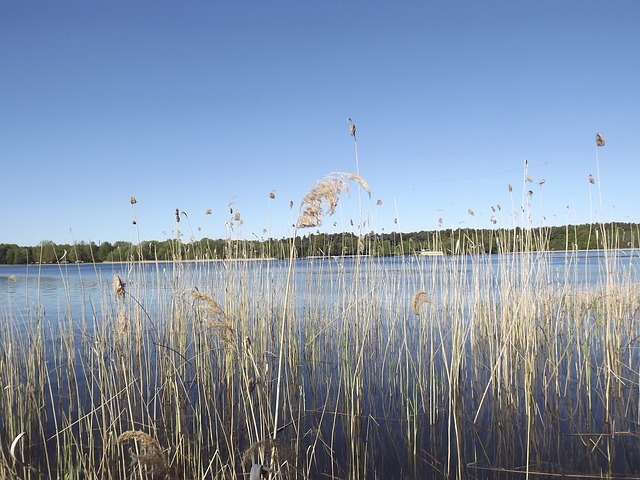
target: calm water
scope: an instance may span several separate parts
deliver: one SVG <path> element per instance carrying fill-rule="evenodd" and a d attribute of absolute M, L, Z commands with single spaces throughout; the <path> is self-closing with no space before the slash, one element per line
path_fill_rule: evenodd
<path fill-rule="evenodd" d="M 193 287 L 200 287 L 204 280 L 212 277 L 223 277 L 235 268 L 245 270 L 247 265 L 216 262 L 201 264 L 161 263 L 132 266 L 124 264 L 105 264 L 0 266 L 0 315 L 7 315 L 27 321 L 39 314 L 48 321 L 55 321 L 59 316 L 81 315 L 99 307 L 110 295 L 114 274 L 119 275 L 129 287 L 142 287 L 144 293 L 152 303 L 157 301 L 158 289 L 167 289 L 172 277 L 186 274 L 191 278 Z M 375 263 L 389 282 L 408 289 L 410 296 L 426 277 L 448 275 L 454 270 L 466 275 L 479 265 L 492 276 L 499 278 L 501 266 L 506 260 L 509 269 L 518 268 L 523 259 L 519 256 L 490 255 L 479 257 L 467 256 L 462 264 L 454 257 L 413 257 L 376 259 Z M 603 281 L 605 274 L 604 255 L 600 252 L 581 252 L 570 254 L 555 252 L 547 254 L 549 260 L 543 263 L 550 271 L 550 280 L 580 288 L 595 285 Z M 296 264 L 296 277 L 302 284 L 310 277 L 322 276 L 325 280 L 334 277 L 353 274 L 355 259 L 347 258 L 327 259 L 299 260 Z M 616 277 L 629 277 L 631 282 L 640 282 L 640 254 L 636 251 L 616 251 L 616 259 L 613 263 Z M 269 270 L 271 276 L 286 275 L 288 263 L 279 261 L 258 261 L 249 267 L 259 273 Z"/>
<path fill-rule="evenodd" d="M 615 374 L 615 395 L 605 398 L 604 346 L 598 335 L 603 321 L 573 306 L 570 297 L 578 292 L 600 290 L 607 280 L 623 285 L 640 285 L 640 256 L 624 250 L 608 257 L 592 252 L 544 254 L 542 260 L 536 255 L 364 259 L 366 269 L 354 258 L 312 259 L 296 261 L 293 277 L 300 330 L 297 370 L 286 374 L 299 383 L 300 398 L 295 398 L 300 431 L 307 433 L 299 441 L 308 453 L 315 432 L 332 443 L 317 452 L 311 478 L 328 476 L 346 477 L 350 458 L 367 455 L 367 474 L 381 478 L 455 478 L 459 457 L 468 478 L 512 478 L 527 462 L 533 470 L 563 474 L 629 474 L 640 471 L 640 339 L 638 311 L 628 313 L 629 327 L 621 332 L 620 365 Z M 103 318 L 116 318 L 117 303 L 112 290 L 113 275 L 120 275 L 130 296 L 141 306 L 155 328 L 176 311 L 176 301 L 196 289 L 228 302 L 225 308 L 246 308 L 256 316 L 285 295 L 281 287 L 289 269 L 286 261 L 241 262 L 14 266 L 0 266 L 0 318 L 27 327 L 41 322 L 54 332 L 57 325 L 73 325 L 76 331 L 85 333 L 99 326 Z M 500 289 L 500 278 L 507 275 L 520 290 L 532 289 L 532 298 L 543 293 L 538 289 L 567 290 L 560 303 L 540 313 L 534 332 L 537 359 L 532 371 L 523 365 L 528 352 L 508 339 L 498 352 L 492 339 L 509 336 L 512 331 L 483 331 L 483 324 L 475 325 L 474 338 L 462 338 L 463 361 L 457 368 L 457 402 L 450 403 L 447 373 L 456 341 L 446 323 L 458 314 L 444 285 L 454 285 L 463 317 L 472 319 L 484 298 L 507 303 L 511 294 Z M 357 282 L 366 290 L 370 278 L 383 316 L 367 336 L 366 360 L 357 373 L 357 394 L 349 398 L 348 371 L 353 366 L 340 364 L 331 352 L 344 348 L 345 359 L 357 359 L 360 346 L 352 342 L 353 334 L 335 329 L 335 319 L 354 305 L 343 297 Z M 194 409 L 219 410 L 221 419 L 241 399 L 228 396 L 242 385 L 220 387 L 213 399 L 195 370 L 184 368 L 182 382 L 191 386 L 185 402 Z M 441 324 L 428 324 L 410 313 L 411 298 L 417 290 L 429 291 L 434 316 Z M 571 324 L 576 316 L 586 316 L 587 331 L 555 328 L 554 322 Z M 357 425 L 350 424 L 338 413 L 357 403 Z M 277 370 L 276 355 L 266 352 L 264 376 Z M 322 317 L 328 326 L 308 334 L 304 324 Z M 495 364 L 507 362 L 507 376 L 494 385 Z M 531 374 L 533 400 L 523 395 L 524 374 Z M 240 292 L 249 305 L 235 305 L 226 291 Z M 161 401 L 154 393 L 143 400 L 145 408 Z M 162 385 L 149 377 L 149 392 L 161 391 Z M 63 383 L 49 387 L 53 397 L 67 388 Z M 77 335 L 78 349 L 86 348 L 86 337 Z M 166 348 L 149 353 L 151 359 L 167 353 Z M 219 449 L 219 445 L 202 444 L 203 451 Z M 92 387 L 79 382 L 78 389 L 91 391 Z M 475 293 L 478 284 L 492 291 Z M 85 411 L 97 408 L 88 399 Z M 320 351 L 327 357 L 309 360 Z M 317 341 L 324 346 L 305 349 Z M 268 351 L 276 351 L 267 339 Z"/>

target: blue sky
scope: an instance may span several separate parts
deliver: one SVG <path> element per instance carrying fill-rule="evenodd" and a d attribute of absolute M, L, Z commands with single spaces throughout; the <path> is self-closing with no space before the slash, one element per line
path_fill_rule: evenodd
<path fill-rule="evenodd" d="M 347 116 L 357 124 L 359 173 L 370 185 L 372 197 L 361 200 L 366 232 L 414 231 L 451 228 L 494 226 L 579 224 L 597 220 L 640 222 L 638 183 L 640 176 L 640 28 L 640 2 L 545 1 L 371 2 L 257 2 L 175 1 L 45 2 L 5 0 L 0 3 L 0 159 L 2 169 L 0 242 L 34 246 L 41 242 L 160 240 L 173 237 L 178 228 L 185 238 L 285 237 L 291 233 L 301 199 L 317 179 L 330 172 L 356 172 L 355 151 Z M 321 232 L 350 231 L 360 218 L 356 185 L 332 218 L 326 219 Z M 230 208 L 240 213 L 243 223 L 229 228 Z M 597 178 L 596 153 L 600 164 L 600 183 L 589 184 L 589 174 Z M 606 147 L 595 149 L 597 131 L 607 140 Z M 188 214 L 175 224 L 175 208 Z M 136 196 L 135 213 L 128 201 Z"/>

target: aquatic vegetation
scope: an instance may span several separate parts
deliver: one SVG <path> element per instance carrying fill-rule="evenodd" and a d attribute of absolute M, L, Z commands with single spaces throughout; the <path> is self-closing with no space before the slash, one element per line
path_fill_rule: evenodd
<path fill-rule="evenodd" d="M 270 260 L 238 239 L 228 239 L 223 261 L 184 261 L 185 247 L 177 241 L 171 262 L 141 263 L 132 258 L 120 265 L 58 265 L 60 280 L 53 281 L 65 297 L 51 308 L 38 304 L 0 310 L 0 477 L 5 478 L 179 479 L 204 478 L 515 478 L 571 477 L 626 478 L 640 470 L 640 260 L 637 243 L 623 244 L 614 231 L 601 224 L 592 233 L 602 250 L 549 253 L 549 231 L 530 228 L 500 229 L 489 236 L 452 231 L 450 248 L 444 249 L 442 235 L 436 232 L 428 249 L 451 254 L 434 256 L 402 255 L 381 258 L 365 255 L 329 256 L 297 259 L 295 232 L 283 260 Z M 351 181 L 370 194 L 369 185 L 358 174 L 331 174 L 313 185 L 301 202 L 295 230 L 318 226 L 345 198 Z M 97 290 L 71 287 L 69 277 L 96 278 Z M 376 251 L 376 237 L 356 239 Z M 229 222 L 242 222 L 241 216 L 229 206 Z M 18 275 L 6 282 L 14 289 L 24 280 Z M 38 303 L 45 282 L 36 283 Z M 176 208 L 175 221 L 189 217 Z M 526 168 L 522 184 L 531 183 Z"/>

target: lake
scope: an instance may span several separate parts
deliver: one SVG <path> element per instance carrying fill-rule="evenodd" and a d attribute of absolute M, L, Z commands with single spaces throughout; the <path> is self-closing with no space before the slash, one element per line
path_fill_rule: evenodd
<path fill-rule="evenodd" d="M 633 251 L 377 258 L 311 258 L 290 262 L 273 260 L 173 263 L 0 266 L 0 335 L 3 363 L 0 431 L 8 440 L 27 430 L 30 443 L 21 446 L 21 459 L 52 477 L 70 469 L 93 471 L 98 478 L 125 478 L 135 469 L 116 436 L 124 431 L 145 431 L 160 443 L 170 469 L 181 478 L 237 477 L 258 463 L 275 468 L 283 478 L 365 478 L 540 477 L 546 475 L 628 475 L 640 470 L 640 449 L 637 433 L 640 416 L 640 257 Z M 124 280 L 126 296 L 120 297 L 113 290 L 114 274 Z"/>

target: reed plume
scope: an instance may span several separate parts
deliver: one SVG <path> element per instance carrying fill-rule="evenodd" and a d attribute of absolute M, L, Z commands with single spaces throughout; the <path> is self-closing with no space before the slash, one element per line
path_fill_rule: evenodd
<path fill-rule="evenodd" d="M 113 290 L 116 297 L 117 298 L 125 299 L 124 298 L 125 294 L 125 284 L 124 282 L 119 275 L 115 274 L 113 278 Z"/>
<path fill-rule="evenodd" d="M 370 188 L 364 179 L 355 174 L 349 173 L 335 172 L 337 173 L 331 173 L 317 181 L 314 185 L 307 193 L 302 200 L 297 225 L 298 228 L 302 228 L 317 227 L 322 225 L 322 220 L 325 215 L 332 216 L 337 206 L 340 196 L 343 192 L 349 197 L 349 182 L 356 182 L 370 195 Z"/>
<path fill-rule="evenodd" d="M 428 302 L 428 298 L 427 293 L 421 290 L 416 292 L 413 297 L 411 304 L 411 308 L 414 314 L 420 315 L 421 311 L 421 307 Z"/>
<path fill-rule="evenodd" d="M 139 465 L 156 475 L 165 475 L 170 471 L 164 454 L 158 442 L 148 434 L 140 431 L 131 430 L 123 433 L 117 438 L 117 443 L 121 444 L 130 440 L 135 440 L 138 445 L 140 453 L 135 453 L 130 447 L 129 452 L 132 458 L 131 467 Z"/>
<path fill-rule="evenodd" d="M 192 290 L 191 295 L 193 299 L 203 302 L 205 306 L 204 308 L 207 319 L 207 326 L 220 332 L 219 336 L 226 344 L 233 344 L 236 338 L 236 332 L 221 306 L 209 295 L 202 293 L 197 290 Z"/>

